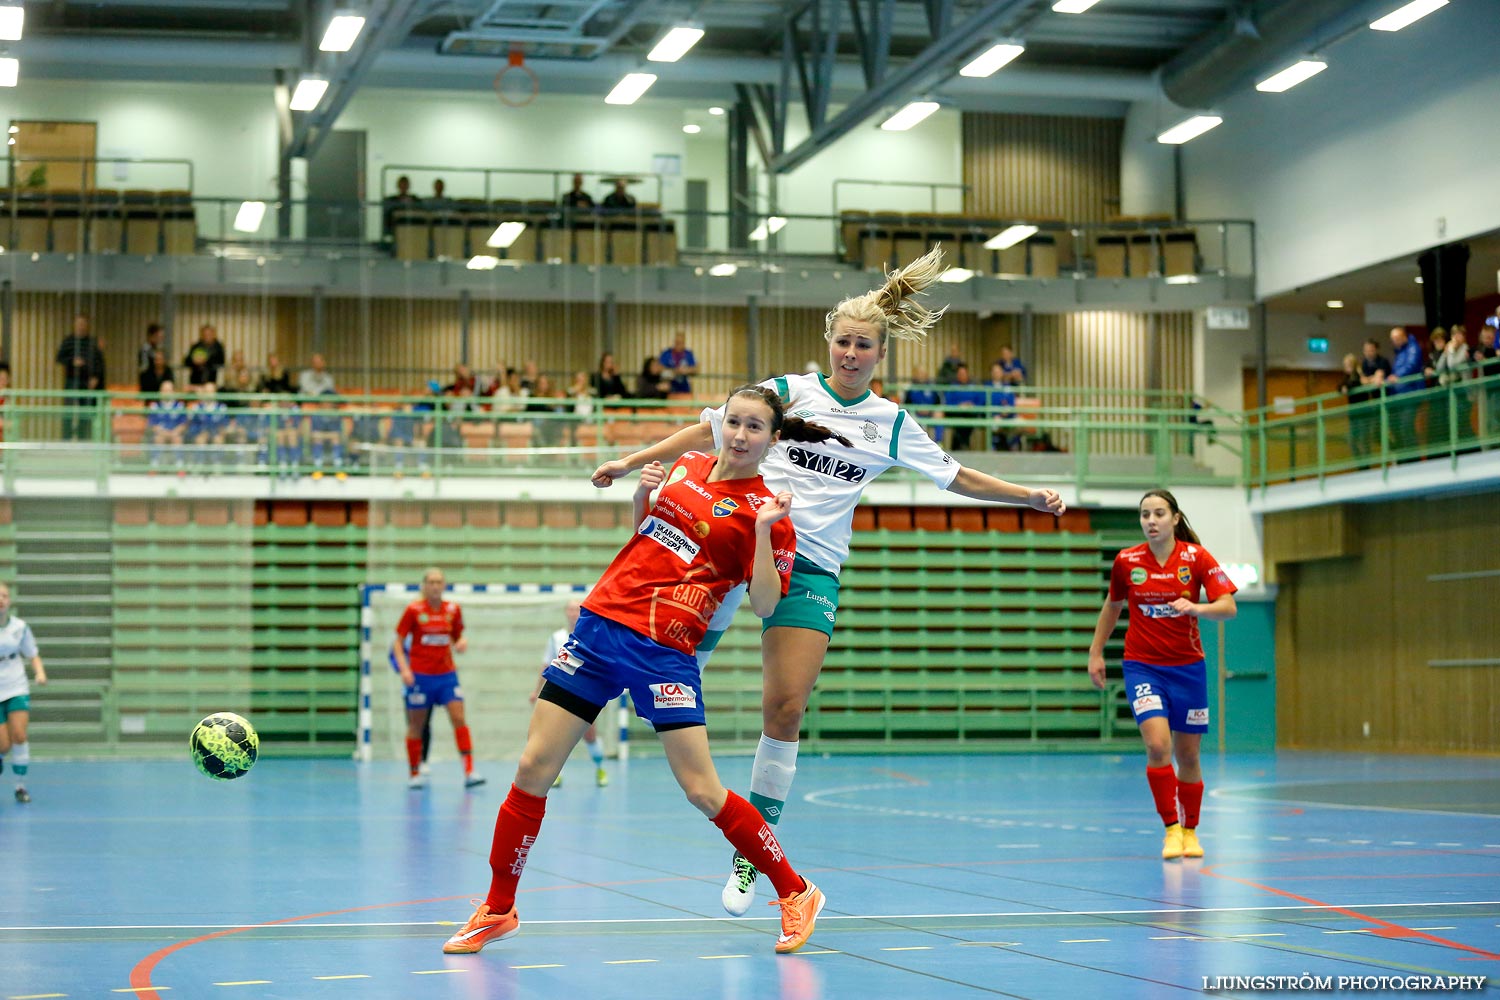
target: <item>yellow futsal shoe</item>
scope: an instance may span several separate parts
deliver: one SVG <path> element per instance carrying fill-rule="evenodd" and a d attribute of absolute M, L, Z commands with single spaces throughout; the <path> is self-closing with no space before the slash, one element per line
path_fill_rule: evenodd
<path fill-rule="evenodd" d="M 1194 829 L 1184 828 L 1182 832 L 1182 858 L 1203 858 L 1204 850 L 1197 837 Z"/>
<path fill-rule="evenodd" d="M 1184 831 L 1180 824 L 1174 823 L 1166 828 L 1161 855 L 1164 860 L 1181 858 L 1184 853 Z M 1196 844 L 1196 837 L 1193 842 Z"/>
<path fill-rule="evenodd" d="M 774 949 L 777 953 L 784 954 L 795 952 L 807 942 L 813 932 L 816 919 L 826 903 L 825 895 L 812 883 L 804 878 L 805 886 L 803 891 L 777 900 L 769 904 L 781 908 L 782 930 Z"/>
<path fill-rule="evenodd" d="M 518 933 L 519 925 L 517 910 L 514 904 L 506 914 L 495 914 L 490 911 L 488 904 L 481 903 L 474 914 L 459 932 L 450 937 L 443 947 L 443 952 L 449 954 L 474 954 L 480 952 L 484 946 L 492 941 L 508 938 Z"/>
<path fill-rule="evenodd" d="M 596 768 L 596 786 L 602 788 L 607 787 L 609 783 L 609 778 L 608 771 L 601 765 Z"/>

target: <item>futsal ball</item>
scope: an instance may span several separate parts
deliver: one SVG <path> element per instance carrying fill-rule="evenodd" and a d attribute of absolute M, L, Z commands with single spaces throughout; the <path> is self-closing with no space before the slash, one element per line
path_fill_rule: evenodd
<path fill-rule="evenodd" d="M 205 775 L 216 780 L 231 780 L 242 776 L 249 771 L 257 759 L 259 742 L 257 732 L 246 719 L 233 713 L 223 712 L 210 715 L 197 724 L 190 736 L 190 748 L 195 766 Z"/>

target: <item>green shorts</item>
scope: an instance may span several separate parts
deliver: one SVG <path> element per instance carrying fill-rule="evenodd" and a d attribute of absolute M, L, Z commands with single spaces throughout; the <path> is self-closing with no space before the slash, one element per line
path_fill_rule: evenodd
<path fill-rule="evenodd" d="M 29 712 L 30 704 L 29 694 L 24 694 L 0 701 L 0 722 L 5 721 L 10 712 Z"/>
<path fill-rule="evenodd" d="M 763 630 L 772 627 L 794 627 L 815 630 L 832 637 L 838 612 L 840 582 L 837 576 L 798 555 L 794 559 L 787 596 L 780 600 L 772 615 L 763 620 Z"/>

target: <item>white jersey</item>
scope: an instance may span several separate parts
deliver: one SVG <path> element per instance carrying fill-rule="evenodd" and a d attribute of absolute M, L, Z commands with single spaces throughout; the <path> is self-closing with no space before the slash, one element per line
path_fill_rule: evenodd
<path fill-rule="evenodd" d="M 790 516 L 797 533 L 797 554 L 836 576 L 849 555 L 854 510 L 864 487 L 893 465 L 923 473 L 942 490 L 952 484 L 961 466 L 932 441 L 909 413 L 892 402 L 869 391 L 852 401 L 839 397 L 821 373 L 776 377 L 759 384 L 777 392 L 784 401 L 786 415 L 799 417 L 832 429 L 852 441 L 852 448 L 833 440 L 819 444 L 784 441 L 774 446 L 761 465 L 761 477 L 774 491 L 790 490 L 794 498 Z M 716 446 L 722 446 L 723 406 L 703 410 L 702 417 L 712 425 Z"/>
<path fill-rule="evenodd" d="M 38 656 L 38 649 L 33 635 L 28 625 L 18 617 L 11 615 L 0 629 L 0 701 L 29 694 L 30 690 L 25 669 L 32 658 Z"/>

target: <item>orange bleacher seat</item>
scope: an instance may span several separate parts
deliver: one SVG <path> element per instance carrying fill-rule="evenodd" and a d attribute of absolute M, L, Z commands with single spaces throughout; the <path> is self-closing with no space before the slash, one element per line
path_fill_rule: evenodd
<path fill-rule="evenodd" d="M 142 500 L 123 500 L 116 500 L 114 507 L 114 520 L 116 524 L 125 525 L 144 525 L 150 523 L 150 512 L 147 502 Z M 5 504 L 6 514 L 5 523 L 9 523 L 9 500 Z"/>
<path fill-rule="evenodd" d="M 157 524 L 177 526 L 189 524 L 190 512 L 188 502 L 180 500 L 165 500 L 154 503 L 151 511 L 152 521 Z"/>
<path fill-rule="evenodd" d="M 263 527 L 269 523 L 269 501 L 256 501 L 254 505 L 253 518 L 252 522 L 254 526 Z"/>
<path fill-rule="evenodd" d="M 394 527 L 420 527 L 426 523 L 424 506 L 414 502 L 398 502 L 387 505 L 387 515 L 388 523 Z"/>
<path fill-rule="evenodd" d="M 977 507 L 953 507 L 950 512 L 950 521 L 952 530 L 968 533 L 981 533 L 986 530 L 984 509 Z"/>
<path fill-rule="evenodd" d="M 541 525 L 541 514 L 539 504 L 532 502 L 513 502 L 506 505 L 504 513 L 505 526 L 525 529 L 536 528 Z"/>
<path fill-rule="evenodd" d="M 911 531 L 913 527 L 913 519 L 911 507 L 878 507 L 876 511 L 876 518 L 878 526 L 882 529 L 894 531 Z"/>
<path fill-rule="evenodd" d="M 311 505 L 311 524 L 321 527 L 342 527 L 348 523 L 348 509 L 347 504 L 341 501 L 313 501 Z"/>
<path fill-rule="evenodd" d="M 210 526 L 227 526 L 230 522 L 230 501 L 199 499 L 193 502 L 192 513 L 192 520 L 194 524 Z"/>
<path fill-rule="evenodd" d="M 1014 508 L 993 506 L 983 508 L 986 527 L 991 531 L 1013 533 L 1021 531 L 1021 510 Z"/>
<path fill-rule="evenodd" d="M 499 425 L 498 443 L 500 447 L 511 449 L 523 449 L 529 447 L 532 433 L 532 424 L 528 422 L 508 422 Z"/>
<path fill-rule="evenodd" d="M 616 530 L 620 525 L 621 513 L 624 505 L 618 503 L 602 502 L 595 502 L 582 505 L 579 512 L 581 526 L 592 529 L 609 530 Z"/>
<path fill-rule="evenodd" d="M 444 503 L 431 505 L 427 511 L 427 524 L 432 527 L 443 529 L 457 529 L 463 527 L 463 509 L 457 504 Z"/>
<path fill-rule="evenodd" d="M 493 447 L 496 435 L 495 424 L 489 421 L 466 421 L 460 425 L 460 432 L 466 448 L 478 450 L 487 450 Z"/>
<path fill-rule="evenodd" d="M 349 523 L 361 527 L 368 527 L 369 523 L 369 506 L 367 502 L 363 501 L 351 502 L 349 506 Z"/>
<path fill-rule="evenodd" d="M 495 502 L 471 502 L 464 505 L 464 515 L 465 523 L 470 527 L 487 529 L 501 527 L 501 512 L 500 505 Z"/>
<path fill-rule="evenodd" d="M 1091 529 L 1090 517 L 1087 510 L 1075 509 L 1070 509 L 1057 518 L 1057 529 L 1063 532 L 1076 533 L 1089 533 Z"/>
<path fill-rule="evenodd" d="M 143 442 L 147 426 L 147 419 L 144 415 L 136 413 L 114 413 L 111 420 L 111 432 L 116 443 L 124 445 L 138 445 Z"/>
<path fill-rule="evenodd" d="M 855 506 L 853 513 L 853 530 L 857 532 L 862 531 L 872 531 L 876 529 L 876 519 L 875 508 L 865 505 Z"/>
<path fill-rule="evenodd" d="M 916 529 L 939 532 L 948 530 L 948 512 L 944 507 L 914 507 L 913 514 L 913 525 Z"/>
<path fill-rule="evenodd" d="M 1022 523 L 1025 530 L 1030 532 L 1045 533 L 1055 533 L 1058 529 L 1057 517 L 1052 514 L 1041 511 L 1027 509 L 1022 512 Z"/>
<path fill-rule="evenodd" d="M 308 524 L 308 504 L 304 501 L 275 500 L 271 502 L 271 511 L 270 515 L 271 523 L 280 526 L 304 526 Z"/>
<path fill-rule="evenodd" d="M 574 505 L 563 503 L 551 503 L 544 506 L 542 512 L 542 522 L 545 527 L 569 530 L 577 528 L 579 524 L 578 511 Z"/>

